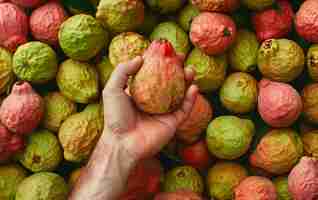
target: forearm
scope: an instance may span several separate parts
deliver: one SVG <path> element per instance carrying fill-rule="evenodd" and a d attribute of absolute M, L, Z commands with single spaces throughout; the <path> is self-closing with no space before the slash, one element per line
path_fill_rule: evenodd
<path fill-rule="evenodd" d="M 86 200 L 90 199 L 99 200 L 117 200 L 121 193 L 124 191 L 129 173 L 135 164 L 135 159 L 132 158 L 126 150 L 119 145 L 113 145 L 117 143 L 117 138 L 111 134 L 104 133 L 97 145 L 88 163 L 76 184 L 70 195 L 69 200 Z"/>

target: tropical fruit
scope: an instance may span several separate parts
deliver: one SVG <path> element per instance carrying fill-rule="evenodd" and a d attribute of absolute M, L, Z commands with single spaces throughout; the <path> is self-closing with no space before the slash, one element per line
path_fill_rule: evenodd
<path fill-rule="evenodd" d="M 306 119 L 307 120 L 312 123 L 317 125 L 318 121 L 318 102 L 316 97 L 318 89 L 318 84 L 314 83 L 315 84 L 310 84 L 304 87 L 302 92 L 303 110 L 304 115 Z"/>
<path fill-rule="evenodd" d="M 144 61 L 142 66 L 138 73 L 133 78 L 130 88 L 130 92 L 138 108 L 145 112 L 153 114 L 160 114 L 172 112 L 177 109 L 184 99 L 185 91 L 185 78 L 182 61 L 177 55 L 172 46 L 168 41 L 162 40 L 155 40 L 145 52 L 143 57 Z M 166 84 L 159 84 L 163 82 Z"/>
<path fill-rule="evenodd" d="M 70 188 L 73 188 L 78 180 L 81 174 L 84 169 L 83 166 L 82 168 L 78 168 L 72 171 L 70 175 L 69 174 L 68 184 Z"/>
<path fill-rule="evenodd" d="M 15 76 L 13 72 L 12 61 L 12 55 L 9 51 L 4 48 L 0 47 L 0 75 L 1 73 L 0 80 L 0 94 L 7 93 L 9 92 L 13 83 L 15 79 Z"/>
<path fill-rule="evenodd" d="M 275 186 L 277 193 L 278 197 L 277 195 L 277 200 L 293 200 L 290 193 L 289 194 L 288 187 L 288 177 L 278 177 L 274 179 L 273 182 Z"/>
<path fill-rule="evenodd" d="M 178 199 L 187 200 L 203 200 L 203 198 L 197 194 L 193 192 L 186 190 L 179 190 L 176 192 L 171 192 L 161 193 L 155 196 L 154 200 L 180 200 Z"/>
<path fill-rule="evenodd" d="M 313 44 L 309 49 L 307 55 L 307 67 L 310 78 L 316 82 L 318 81 L 318 45 Z"/>
<path fill-rule="evenodd" d="M 249 8 L 249 9 L 259 11 L 257 10 L 262 10 L 269 7 L 275 3 L 275 0 L 242 0 L 242 3 Z"/>
<path fill-rule="evenodd" d="M 155 11 L 160 12 L 158 13 L 164 14 L 171 13 L 176 11 L 180 8 L 182 7 L 184 1 L 180 0 L 146 0 L 147 4 Z"/>
<path fill-rule="evenodd" d="M 192 4 L 199 8 L 201 11 L 216 12 L 231 12 L 238 8 L 240 4 L 240 1 L 238 0 L 220 0 L 222 1 L 216 0 L 192 0 Z"/>
<path fill-rule="evenodd" d="M 38 6 L 46 1 L 47 0 L 11 0 L 11 2 L 13 2 L 15 4 L 25 8 L 33 8 Z"/>
<path fill-rule="evenodd" d="M 301 137 L 303 144 L 304 148 L 304 152 L 306 156 L 308 156 L 318 158 L 318 130 L 314 130 L 310 131 L 307 132 L 303 133 L 302 133 Z"/>
<path fill-rule="evenodd" d="M 149 35 L 150 35 L 153 30 L 157 25 L 159 21 L 159 17 L 154 13 L 149 10 L 145 10 L 145 15 L 143 23 L 137 28 L 137 30 L 138 32 L 148 36 Z"/>
<path fill-rule="evenodd" d="M 100 84 L 101 88 L 104 88 L 113 71 L 115 67 L 111 64 L 109 59 L 108 56 L 104 56 L 101 60 L 96 66 L 98 72 Z"/>
<path fill-rule="evenodd" d="M 193 18 L 199 15 L 200 13 L 199 9 L 191 4 L 190 2 L 189 4 L 182 9 L 179 13 L 178 20 L 179 25 L 183 28 L 184 31 L 188 32 L 190 29 Z"/>

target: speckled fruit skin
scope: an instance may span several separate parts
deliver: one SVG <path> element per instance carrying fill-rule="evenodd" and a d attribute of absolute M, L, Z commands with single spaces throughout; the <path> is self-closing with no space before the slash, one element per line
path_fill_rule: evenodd
<path fill-rule="evenodd" d="M 115 67 L 111 64 L 109 59 L 108 56 L 104 56 L 102 59 L 96 66 L 98 72 L 101 88 L 104 88 L 113 71 Z"/>
<path fill-rule="evenodd" d="M 291 129 L 274 129 L 269 132 L 262 138 L 255 151 L 250 156 L 250 164 L 253 166 L 258 167 L 267 171 L 273 174 L 280 175 L 289 172 L 299 160 L 303 154 L 303 145 L 300 137 L 297 132 L 296 132 Z"/>
<path fill-rule="evenodd" d="M 108 38 L 108 32 L 102 27 L 101 23 L 91 16 L 83 14 L 78 14 L 80 15 L 75 15 L 71 17 L 64 21 L 60 27 L 58 35 L 60 45 L 65 54 L 71 58 L 75 60 L 86 61 L 96 56 L 99 51 L 104 47 L 107 42 Z"/>
<path fill-rule="evenodd" d="M 153 42 L 153 40 L 158 40 L 163 39 L 167 40 L 171 43 L 175 50 L 181 57 L 185 58 L 190 49 L 190 42 L 187 34 L 177 23 L 170 21 L 169 22 L 165 22 L 161 23 L 157 26 L 154 29 L 150 36 L 150 38 Z"/>
<path fill-rule="evenodd" d="M 278 177 L 274 179 L 273 182 L 275 186 L 277 193 L 278 197 L 277 195 L 277 200 L 293 200 L 288 190 L 288 177 Z"/>
<path fill-rule="evenodd" d="M 288 177 L 288 186 L 290 193 L 291 193 L 294 200 L 316 200 L 318 197 L 318 162 L 317 158 L 303 157 L 299 163 L 293 168 Z"/>
<path fill-rule="evenodd" d="M 258 11 L 261 10 L 262 10 L 271 6 L 275 1 L 276 0 L 242 0 L 242 4 L 248 7 L 249 9 Z"/>
<path fill-rule="evenodd" d="M 19 6 L 26 8 L 34 8 L 45 2 L 47 0 L 11 0 L 11 2 Z"/>
<path fill-rule="evenodd" d="M 48 131 L 43 129 L 32 133 L 27 139 L 26 146 L 24 152 L 18 155 L 18 159 L 23 166 L 33 172 L 51 171 L 55 170 L 63 159 L 63 154 L 62 149 L 56 136 L 52 133 Z"/>
<path fill-rule="evenodd" d="M 16 196 L 16 200 L 43 200 L 41 199 L 50 200 L 66 200 L 68 196 L 69 189 L 67 185 L 62 177 L 54 173 L 48 172 L 41 172 L 32 175 L 22 181 L 20 185 L 18 187 Z"/>
<path fill-rule="evenodd" d="M 316 43 L 309 48 L 307 55 L 307 67 L 309 75 L 313 81 L 318 82 L 318 46 Z"/>
<path fill-rule="evenodd" d="M 42 97 L 37 94 L 32 88 L 30 84 L 26 82 L 17 82 L 13 87 L 11 94 L 4 100 L 0 108 L 0 119 L 3 125 L 4 125 L 11 131 L 18 134 L 22 135 L 30 133 L 38 126 L 43 116 L 44 110 L 44 103 Z"/>
<path fill-rule="evenodd" d="M 308 0 L 304 1 L 297 13 L 295 19 L 295 24 L 296 30 L 299 35 L 306 40 L 310 42 L 317 43 L 318 41 L 318 24 L 317 20 L 318 14 L 318 1 L 314 0 Z"/>
<path fill-rule="evenodd" d="M 274 185 L 269 179 L 262 177 L 254 176 L 250 176 L 242 181 L 235 189 L 235 200 L 277 200 L 277 193 Z"/>
<path fill-rule="evenodd" d="M 53 1 L 54 2 L 49 2 L 33 11 L 30 17 L 30 27 L 33 37 L 37 40 L 56 46 L 58 45 L 58 35 L 59 29 L 61 25 L 67 18 L 68 17 L 66 12 L 63 7 L 63 6 L 58 3 Z"/>
<path fill-rule="evenodd" d="M 236 40 L 230 49 L 228 54 L 230 64 L 232 69 L 236 71 L 246 72 L 250 72 L 255 70 L 257 65 L 257 53 L 260 45 L 257 40 L 255 33 L 252 32 L 247 30 L 242 29 L 238 31 Z"/>
<path fill-rule="evenodd" d="M 200 95 L 198 95 L 195 102 L 191 112 L 187 119 L 177 128 L 177 138 L 186 143 L 192 143 L 198 140 L 201 134 L 207 127 L 213 116 L 213 111 L 211 106 L 209 102 L 204 96 Z"/>
<path fill-rule="evenodd" d="M 230 111 L 236 113 L 246 113 L 252 111 L 256 107 L 257 103 L 258 91 L 257 80 L 252 76 L 246 73 L 241 72 L 237 72 L 232 74 L 228 76 L 223 85 L 220 91 L 220 100 L 223 106 Z"/>
<path fill-rule="evenodd" d="M 98 140 L 103 130 L 103 118 L 102 109 L 101 105 L 97 104 L 90 104 L 81 112 L 73 115 L 66 119 L 61 126 L 58 135 L 61 144 L 64 150 L 64 156 L 65 160 L 73 162 L 80 162 L 84 161 L 88 159 Z"/>
<path fill-rule="evenodd" d="M 217 162 L 213 167 L 209 169 L 207 179 L 207 183 L 209 191 L 210 196 L 212 199 L 225 200 L 232 200 L 234 196 L 234 188 L 239 185 L 240 182 L 245 179 L 248 175 L 248 173 L 246 169 L 240 165 L 233 162 Z"/>
<path fill-rule="evenodd" d="M 99 95 L 99 91 L 98 74 L 95 68 L 91 65 L 87 63 L 77 61 L 69 59 L 65 61 L 60 65 L 58 73 L 56 79 L 58 86 L 62 94 L 66 97 L 77 103 L 81 103 L 85 104 L 93 102 L 97 99 Z"/>
<path fill-rule="evenodd" d="M 198 47 L 200 49 L 208 55 L 214 55 L 223 53 L 232 45 L 235 40 L 236 36 L 236 26 L 233 20 L 229 16 L 219 13 L 215 13 L 203 12 L 198 16 L 194 18 L 191 27 L 190 34 L 190 38 L 194 46 Z"/>
<path fill-rule="evenodd" d="M 207 134 L 206 139 L 208 146 L 210 152 L 218 158 L 221 159 L 233 160 L 238 158 L 247 152 L 250 146 L 252 139 L 254 135 L 255 129 L 253 122 L 249 120 L 239 118 L 235 116 L 220 116 L 222 117 L 215 118 L 210 124 L 207 130 Z"/>
<path fill-rule="evenodd" d="M 10 90 L 15 78 L 12 67 L 12 55 L 9 51 L 4 48 L 0 47 L 0 75 L 1 73 L 0 80 L 0 94 L 2 94 L 8 92 Z"/>
<path fill-rule="evenodd" d="M 188 166 L 180 166 L 171 170 L 166 174 L 165 179 L 163 186 L 163 191 L 166 192 L 175 192 L 182 189 L 183 190 L 188 190 L 194 192 L 198 194 L 202 194 L 204 190 L 204 183 L 202 178 L 196 169 L 192 167 Z"/>
<path fill-rule="evenodd" d="M 199 49 L 195 47 L 188 56 L 185 64 L 186 68 L 190 68 L 195 72 L 194 83 L 199 87 L 200 91 L 205 93 L 210 92 L 217 90 L 221 86 L 224 81 L 226 76 L 226 72 L 228 65 L 226 55 L 214 56 L 209 56 L 207 55 Z"/>
<path fill-rule="evenodd" d="M 161 180 L 163 173 L 163 169 L 159 160 L 153 158 L 153 159 L 144 160 L 137 163 L 137 166 L 130 172 L 126 189 L 122 196 L 118 200 L 128 200 L 132 199 L 145 200 L 153 199 L 156 194 L 160 192 Z"/>
<path fill-rule="evenodd" d="M 216 12 L 231 12 L 238 8 L 240 4 L 240 1 L 238 0 L 199 0 L 191 0 L 192 4 L 199 8 L 201 11 Z"/>
<path fill-rule="evenodd" d="M 178 17 L 178 21 L 179 25 L 183 28 L 184 31 L 188 32 L 190 29 L 193 18 L 199 15 L 200 13 L 199 9 L 191 4 L 190 3 L 182 9 L 179 13 Z"/>
<path fill-rule="evenodd" d="M 184 99 L 185 91 L 185 78 L 182 61 L 177 55 L 171 44 L 165 40 L 155 40 L 145 52 L 143 56 L 144 60 L 142 67 L 134 77 L 130 86 L 130 92 L 138 108 L 145 112 L 153 114 L 162 114 L 171 112 L 178 108 Z M 161 84 L 163 80 L 165 84 Z"/>
<path fill-rule="evenodd" d="M 259 86 L 258 107 L 258 111 L 264 121 L 269 125 L 273 127 L 288 127 L 294 123 L 298 118 L 302 112 L 303 104 L 300 96 L 296 90 L 289 84 L 271 81 L 267 79 L 260 80 Z"/>
<path fill-rule="evenodd" d="M 26 170 L 23 169 L 23 168 L 16 164 L 10 164 L 6 165 L 1 165 L 0 168 L 0 183 L 1 181 L 0 190 L 0 199 L 3 200 L 10 200 L 15 198 L 16 190 L 19 184 L 26 178 L 27 174 Z"/>
<path fill-rule="evenodd" d="M 98 9 L 96 14 L 96 18 L 101 21 L 105 28 L 112 32 L 119 33 L 127 31 L 132 31 L 137 28 L 143 23 L 144 19 L 144 6 L 143 1 L 139 0 L 101 0 L 99 4 Z"/>
<path fill-rule="evenodd" d="M 171 192 L 161 193 L 155 196 L 154 200 L 187 200 L 203 200 L 203 198 L 197 194 L 193 192 L 186 190 L 179 190 L 175 192 Z"/>
<path fill-rule="evenodd" d="M 179 150 L 179 154 L 182 159 L 184 163 L 197 169 L 203 170 L 207 169 L 214 159 L 212 155 L 210 155 L 206 142 L 203 140 L 201 140 L 196 143 L 184 147 L 180 149 Z"/>
<path fill-rule="evenodd" d="M 14 52 L 18 46 L 27 42 L 27 38 L 29 27 L 28 18 L 24 11 L 17 6 L 13 4 L 9 3 L 0 3 L 0 33 L 1 31 L 0 38 L 0 46 L 2 46 L 11 51 Z"/>
<path fill-rule="evenodd" d="M 279 0 L 275 3 L 277 4 L 277 8 L 272 8 L 261 11 L 254 14 L 252 19 L 253 21 L 254 28 L 256 32 L 258 40 L 260 41 L 264 41 L 268 39 L 279 38 L 281 38 L 286 37 L 291 30 L 292 29 L 294 13 L 291 5 L 288 0 Z"/>
<path fill-rule="evenodd" d="M 145 0 L 150 8 L 151 8 L 156 11 L 162 14 L 172 13 L 177 11 L 178 9 L 182 7 L 184 1 L 180 0 Z"/>
<path fill-rule="evenodd" d="M 314 124 L 318 124 L 318 93 L 317 95 L 318 89 L 318 85 L 317 83 L 313 83 L 306 86 L 304 88 L 302 92 L 303 111 L 306 120 Z"/>
<path fill-rule="evenodd" d="M 55 78 L 58 69 L 58 65 L 57 56 L 54 50 L 48 45 L 44 43 L 40 42 L 28 42 L 28 43 L 21 45 L 14 54 L 13 59 L 13 70 L 17 77 L 22 80 L 29 81 L 33 83 L 40 84 L 45 83 Z"/>
<path fill-rule="evenodd" d="M 304 152 L 306 156 L 309 156 L 314 157 L 318 159 L 318 130 L 313 130 L 302 134 L 301 137 L 303 144 L 304 148 Z"/>
<path fill-rule="evenodd" d="M 117 65 L 121 63 L 125 63 L 134 58 L 137 56 L 141 56 L 147 48 L 149 46 L 150 42 L 140 34 L 132 32 L 125 32 L 123 33 L 118 35 L 113 38 L 109 46 L 109 58 L 112 65 L 116 67 Z"/>
<path fill-rule="evenodd" d="M 263 42 L 259 50 L 258 55 L 258 68 L 264 77 L 277 81 L 284 82 L 289 82 L 293 80 L 299 76 L 302 72 L 304 68 L 305 60 L 305 56 L 302 48 L 295 42 L 291 40 L 285 39 L 271 39 Z"/>
<path fill-rule="evenodd" d="M 44 118 L 42 122 L 43 126 L 47 129 L 54 132 L 58 132 L 59 129 L 64 120 L 65 120 L 71 115 L 75 113 L 77 109 L 77 105 L 73 102 L 65 97 L 59 92 L 50 92 L 44 97 L 45 111 Z"/>

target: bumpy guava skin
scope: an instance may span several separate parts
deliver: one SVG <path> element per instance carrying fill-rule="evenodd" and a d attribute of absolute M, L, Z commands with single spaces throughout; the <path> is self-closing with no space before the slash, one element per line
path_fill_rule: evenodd
<path fill-rule="evenodd" d="M 199 9 L 191 4 L 189 4 L 183 8 L 179 13 L 178 17 L 178 21 L 179 25 L 183 28 L 184 31 L 188 32 L 190 29 L 193 18 L 199 15 L 200 12 Z"/>
<path fill-rule="evenodd" d="M 289 194 L 288 187 L 288 177 L 282 176 L 274 179 L 273 182 L 275 186 L 277 193 L 278 197 L 277 200 L 293 200 L 290 193 Z"/>
<path fill-rule="evenodd" d="M 303 111 L 306 120 L 314 124 L 318 124 L 318 93 L 317 95 L 318 89 L 318 84 L 316 83 L 312 83 L 314 84 L 310 84 L 304 87 L 302 93 Z"/>
<path fill-rule="evenodd" d="M 15 76 L 13 72 L 12 59 L 12 55 L 9 51 L 4 48 L 0 47 L 0 75 L 1 73 L 0 82 L 0 94 L 2 94 L 8 92 L 9 92 L 13 83 L 15 79 Z"/>
<path fill-rule="evenodd" d="M 304 152 L 306 156 L 314 157 L 318 159 L 318 131 L 316 130 L 311 130 L 313 131 L 309 131 L 302 134 L 301 137 L 303 144 L 304 148 Z"/>
<path fill-rule="evenodd" d="M 191 0 L 192 4 L 199 8 L 201 11 L 216 12 L 231 12 L 235 10 L 239 7 L 240 3 L 240 1 L 238 0 Z"/>
<path fill-rule="evenodd" d="M 316 43 L 309 48 L 307 55 L 307 66 L 308 72 L 311 78 L 316 82 L 318 81 L 318 46 Z"/>

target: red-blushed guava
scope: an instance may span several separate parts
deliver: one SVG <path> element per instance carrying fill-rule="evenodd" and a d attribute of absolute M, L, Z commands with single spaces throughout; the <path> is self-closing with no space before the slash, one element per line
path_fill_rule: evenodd
<path fill-rule="evenodd" d="M 214 55 L 223 53 L 232 45 L 235 40 L 236 36 L 236 26 L 233 20 L 229 16 L 219 13 L 214 13 L 204 12 L 199 15 L 193 19 L 191 26 L 190 34 L 190 38 L 194 46 L 198 47 L 201 50 L 208 55 Z"/>
<path fill-rule="evenodd" d="M 290 193 L 289 194 L 288 187 L 288 177 L 282 176 L 272 179 L 275 186 L 277 193 L 277 200 L 293 200 Z"/>
<path fill-rule="evenodd" d="M 111 64 L 109 59 L 108 56 L 104 56 L 99 63 L 97 63 L 96 67 L 98 72 L 100 84 L 101 88 L 104 88 L 112 73 L 115 67 Z"/>
<path fill-rule="evenodd" d="M 178 21 L 179 25 L 183 28 L 184 31 L 188 32 L 190 29 L 193 18 L 199 15 L 200 13 L 199 9 L 191 4 L 190 2 L 189 4 L 182 9 L 179 13 L 178 17 Z"/>
<path fill-rule="evenodd" d="M 312 80 L 315 80 L 313 81 L 318 82 L 318 46 L 317 44 L 313 44 L 309 49 L 307 53 L 307 67 L 308 73 Z"/>
<path fill-rule="evenodd" d="M 182 0 L 145 0 L 150 8 L 162 14 L 166 14 L 175 12 L 180 8 L 182 7 L 184 1 Z"/>
<path fill-rule="evenodd" d="M 240 3 L 240 1 L 238 0 L 191 0 L 192 4 L 199 8 L 201 11 L 216 12 L 231 12 L 235 10 L 239 7 Z"/>
<path fill-rule="evenodd" d="M 38 6 L 47 1 L 48 0 L 9 0 L 15 4 L 24 8 L 34 8 Z"/>
<path fill-rule="evenodd" d="M 304 154 L 307 156 L 314 157 L 318 159 L 318 130 L 314 130 L 303 133 L 302 132 L 301 138 L 303 143 L 304 149 Z"/>
<path fill-rule="evenodd" d="M 261 140 L 257 146 L 255 151 L 250 156 L 250 163 L 251 165 L 265 170 L 270 173 L 277 175 L 281 175 L 290 171 L 299 160 L 303 154 L 303 145 L 300 137 L 297 132 L 291 129 L 274 129 L 268 132 Z"/>
<path fill-rule="evenodd" d="M 305 119 L 311 123 L 316 124 L 318 124 L 318 93 L 317 95 L 318 89 L 318 85 L 317 83 L 313 83 L 305 86 L 302 91 L 303 112 Z"/>
<path fill-rule="evenodd" d="M 199 195 L 191 191 L 187 190 L 179 190 L 175 192 L 171 192 L 161 193 L 155 196 L 154 200 L 203 200 L 203 198 Z"/>
<path fill-rule="evenodd" d="M 15 79 L 15 76 L 13 72 L 12 61 L 12 55 L 9 51 L 4 48 L 0 47 L 0 75 L 1 73 L 0 80 L 0 94 L 7 93 L 9 92 L 13 83 Z"/>
<path fill-rule="evenodd" d="M 249 9 L 258 11 L 261 10 L 262 10 L 271 6 L 275 3 L 275 0 L 242 0 L 242 4 L 249 8 Z"/>

